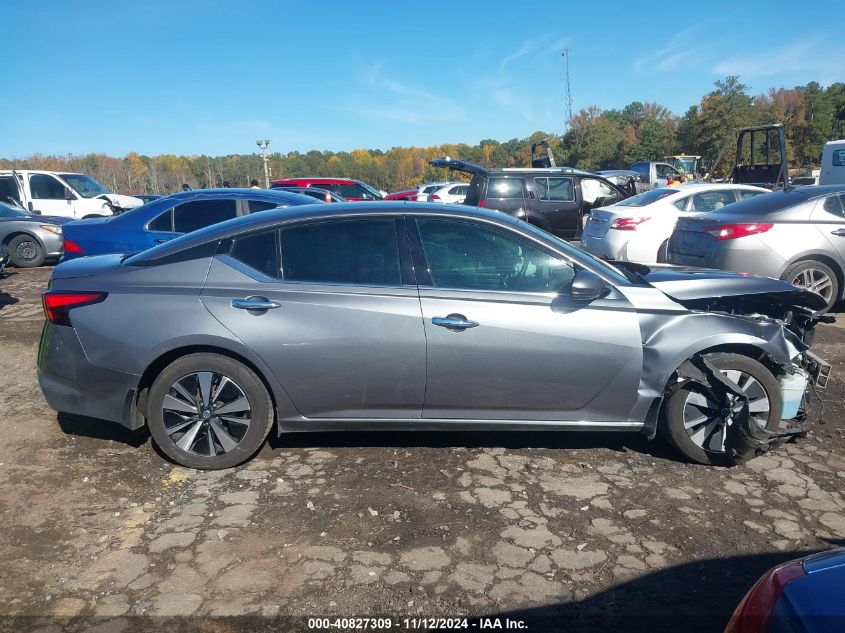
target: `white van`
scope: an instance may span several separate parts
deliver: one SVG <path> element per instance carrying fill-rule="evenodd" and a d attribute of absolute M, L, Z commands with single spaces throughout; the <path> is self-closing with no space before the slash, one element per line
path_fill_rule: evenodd
<path fill-rule="evenodd" d="M 819 179 L 819 185 L 841 184 L 845 184 L 845 140 L 836 140 L 825 143 L 823 150 L 821 164 L 821 171 Z"/>
<path fill-rule="evenodd" d="M 142 205 L 143 201 L 139 198 L 111 193 L 97 181 L 84 174 L 35 170 L 0 170 L 0 201 L 19 206 L 34 214 L 80 218 L 109 216 Z"/>

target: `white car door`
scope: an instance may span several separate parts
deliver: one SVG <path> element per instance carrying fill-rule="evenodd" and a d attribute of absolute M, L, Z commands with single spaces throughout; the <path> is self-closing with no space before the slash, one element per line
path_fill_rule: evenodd
<path fill-rule="evenodd" d="M 29 192 L 29 201 L 27 206 L 31 212 L 38 214 L 71 217 L 78 217 L 76 210 L 76 195 L 59 180 L 52 175 L 35 173 L 27 175 L 27 181 L 26 185 Z"/>

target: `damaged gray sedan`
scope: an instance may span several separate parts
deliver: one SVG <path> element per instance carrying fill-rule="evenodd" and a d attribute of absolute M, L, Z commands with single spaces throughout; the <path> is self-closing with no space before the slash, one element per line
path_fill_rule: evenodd
<path fill-rule="evenodd" d="M 822 298 L 782 281 L 721 271 L 605 263 L 534 227 L 499 212 L 456 206 L 380 202 L 306 206 L 262 212 L 202 229 L 133 256 L 109 255 L 72 260 L 57 266 L 43 300 L 47 318 L 39 352 L 39 383 L 52 408 L 139 428 L 147 426 L 163 452 L 179 463 L 194 468 L 228 468 L 249 459 L 271 432 L 401 429 L 449 430 L 466 429 L 639 431 L 653 438 L 659 429 L 688 459 L 707 464 L 727 464 L 749 456 L 800 428 L 809 392 L 826 381 L 830 367 L 808 351 Z"/>

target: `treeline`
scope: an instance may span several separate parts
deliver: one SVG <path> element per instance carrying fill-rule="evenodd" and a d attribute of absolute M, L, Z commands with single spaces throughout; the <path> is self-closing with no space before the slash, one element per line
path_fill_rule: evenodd
<path fill-rule="evenodd" d="M 835 83 L 824 89 L 816 82 L 790 89 L 772 89 L 766 94 L 752 96 L 736 76 L 715 82 L 714 89 L 679 117 L 660 104 L 634 102 L 620 110 L 583 109 L 573 118 L 572 125 L 563 135 L 539 131 L 526 138 L 501 142 L 487 138 L 476 145 L 450 144 L 428 147 L 396 147 L 387 151 L 362 149 L 349 152 L 315 151 L 268 155 L 272 176 L 342 176 L 363 180 L 382 190 L 393 191 L 450 175 L 427 164 L 434 157 L 451 156 L 490 166 L 524 166 L 530 164 L 530 142 L 548 137 L 558 163 L 586 169 L 625 168 L 639 159 L 657 159 L 676 153 L 702 155 L 706 164 L 710 164 L 726 146 L 732 146 L 737 127 L 780 121 L 786 125 L 789 160 L 792 167 L 816 165 L 825 141 L 842 137 L 845 130 L 845 83 Z M 264 181 L 262 159 L 256 154 L 236 154 L 214 157 L 204 155 L 180 156 L 169 154 L 146 156 L 131 152 L 121 158 L 98 154 L 55 156 L 34 154 L 24 158 L 0 159 L 0 168 L 41 169 L 87 173 L 115 192 L 164 194 L 179 190 L 184 182 L 197 189 L 222 185 L 247 186 L 251 179 Z M 733 156 L 729 153 L 722 165 L 732 164 Z"/>

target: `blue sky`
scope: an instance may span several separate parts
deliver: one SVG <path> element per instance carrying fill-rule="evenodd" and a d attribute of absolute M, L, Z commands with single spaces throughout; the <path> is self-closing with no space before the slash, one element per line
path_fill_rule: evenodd
<path fill-rule="evenodd" d="M 521 138 L 535 131 L 562 132 L 564 119 L 563 46 L 570 47 L 573 110 L 594 104 L 606 110 L 635 101 L 658 101 L 680 115 L 725 75 L 738 73 L 754 94 L 817 80 L 824 85 L 845 79 L 845 52 L 840 21 L 841 8 L 815 0 L 805 12 L 794 1 L 677 3 L 673 16 L 666 3 L 520 2 L 303 1 L 211 0 L 46 0 L 5 3 L 0 55 L 4 90 L 0 95 L 0 157 L 18 157 L 33 153 L 127 153 L 225 154 L 255 152 L 255 138 L 271 139 L 270 151 L 371 148 Z"/>

